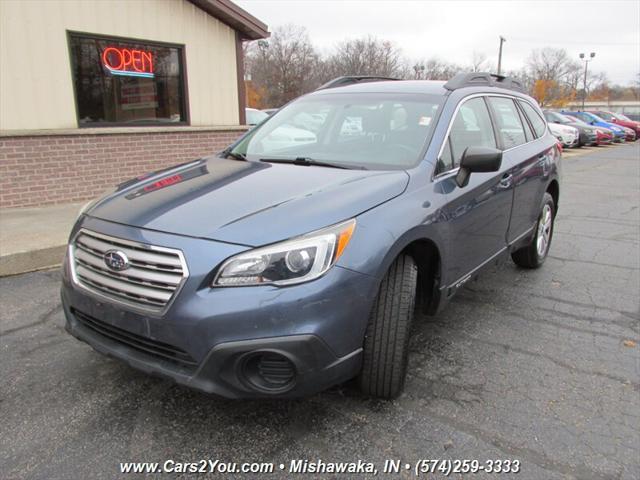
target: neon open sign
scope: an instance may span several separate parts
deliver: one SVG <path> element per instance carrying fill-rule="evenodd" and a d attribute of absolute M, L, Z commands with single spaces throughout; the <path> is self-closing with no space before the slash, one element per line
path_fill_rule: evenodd
<path fill-rule="evenodd" d="M 152 52 L 138 49 L 121 48 L 112 46 L 104 49 L 102 53 L 102 57 L 103 65 L 114 75 L 141 77 L 151 78 L 154 77 L 154 71 L 153 56 Z"/>

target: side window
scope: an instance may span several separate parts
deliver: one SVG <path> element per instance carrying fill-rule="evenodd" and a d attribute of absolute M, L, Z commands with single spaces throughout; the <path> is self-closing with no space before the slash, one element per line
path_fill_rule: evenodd
<path fill-rule="evenodd" d="M 453 167 L 453 160 L 451 152 L 450 138 L 447 138 L 441 155 L 438 161 L 436 168 L 436 174 L 440 174 L 452 169 Z"/>
<path fill-rule="evenodd" d="M 520 109 L 519 113 L 520 115 L 521 123 L 522 123 L 525 130 L 526 141 L 529 142 L 535 139 L 536 139 L 536 135 L 534 135 L 533 131 L 530 125 L 521 109 Z"/>
<path fill-rule="evenodd" d="M 473 146 L 496 148 L 496 142 L 491 121 L 487 107 L 483 98 L 479 97 L 467 101 L 460 107 L 453 122 L 448 141 L 450 149 L 449 153 L 451 164 L 451 168 L 455 168 L 459 166 L 461 158 L 466 148 Z M 442 160 L 445 161 L 444 154 Z M 444 152 L 448 149 L 446 146 Z"/>
<path fill-rule="evenodd" d="M 519 100 L 519 103 L 526 116 L 533 127 L 537 137 L 541 137 L 545 133 L 546 129 L 546 122 L 542 119 L 537 111 L 527 102 Z"/>
<path fill-rule="evenodd" d="M 525 132 L 515 105 L 512 99 L 504 97 L 490 97 L 489 101 L 495 113 L 498 130 L 501 137 L 504 149 L 508 149 L 526 143 Z"/>

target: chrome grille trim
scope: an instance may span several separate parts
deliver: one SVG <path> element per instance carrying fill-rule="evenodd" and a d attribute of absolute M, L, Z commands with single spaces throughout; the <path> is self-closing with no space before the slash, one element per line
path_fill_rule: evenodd
<path fill-rule="evenodd" d="M 69 265 L 74 284 L 101 298 L 147 313 L 160 314 L 166 311 L 188 277 L 188 268 L 183 254 L 180 250 L 144 244 L 94 232 L 86 229 L 81 229 L 75 236 L 69 246 Z M 115 271 L 108 268 L 104 262 L 103 257 L 106 251 L 116 249 L 125 253 L 129 259 L 130 267 L 125 270 Z"/>

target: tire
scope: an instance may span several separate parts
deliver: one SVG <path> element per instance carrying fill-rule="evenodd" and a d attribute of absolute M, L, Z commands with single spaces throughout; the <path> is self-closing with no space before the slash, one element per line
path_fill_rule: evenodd
<path fill-rule="evenodd" d="M 547 192 L 544 196 L 540 214 L 536 226 L 535 233 L 530 243 L 526 246 L 516 251 L 511 254 L 513 261 L 519 266 L 532 269 L 540 267 L 544 262 L 548 254 L 552 238 L 555 218 L 555 205 L 553 197 Z"/>
<path fill-rule="evenodd" d="M 397 397 L 403 390 L 406 375 L 408 356 L 408 346 L 415 305 L 418 270 L 415 261 L 409 255 L 402 255 L 394 261 L 382 282 L 366 330 L 363 349 L 363 368 L 357 380 L 363 393 L 380 398 L 389 399 Z"/>

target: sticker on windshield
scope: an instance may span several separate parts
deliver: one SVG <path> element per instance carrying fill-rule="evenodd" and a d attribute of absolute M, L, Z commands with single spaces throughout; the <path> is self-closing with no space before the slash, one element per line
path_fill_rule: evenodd
<path fill-rule="evenodd" d="M 422 126 L 429 126 L 431 122 L 431 117 L 423 116 L 422 115 L 419 119 L 419 125 Z"/>

